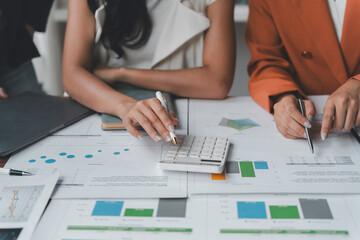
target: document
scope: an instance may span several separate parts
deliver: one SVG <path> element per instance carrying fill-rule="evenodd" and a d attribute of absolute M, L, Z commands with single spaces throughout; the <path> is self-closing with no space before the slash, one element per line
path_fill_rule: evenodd
<path fill-rule="evenodd" d="M 161 142 L 157 143 L 144 134 L 144 138 L 140 140 L 133 137 L 125 131 L 121 131 L 113 133 L 103 133 L 99 135 L 92 131 L 80 134 L 86 127 L 80 124 L 72 130 L 76 135 L 69 135 L 70 132 L 60 133 L 49 137 L 26 149 L 12 156 L 6 164 L 7 168 L 21 169 L 36 174 L 60 173 L 60 179 L 52 198 L 134 198 L 187 197 L 187 172 L 164 171 L 157 167 L 157 163 L 170 143 Z M 177 110 L 182 110 L 182 114 L 178 115 L 182 124 L 176 134 L 187 133 L 187 100 L 183 100 Z M 89 120 L 91 126 L 101 126 L 101 118 L 94 115 Z"/>
<path fill-rule="evenodd" d="M 2 176 L 0 178 L 0 239 L 16 239 L 21 240 L 30 239 L 31 236 L 46 206 L 53 191 L 59 176 L 57 175 L 29 176 Z"/>
<path fill-rule="evenodd" d="M 284 137 L 278 132 L 271 115 L 259 107 L 250 98 L 240 97 L 219 101 L 190 100 L 189 121 L 190 127 L 189 132 L 193 135 L 206 135 L 226 137 L 230 139 L 230 150 L 224 173 L 217 175 L 194 173 L 189 173 L 189 194 L 226 193 L 360 193 L 360 157 L 359 144 L 353 136 L 348 132 L 331 133 L 326 141 L 320 140 L 321 112 L 317 116 L 311 130 L 313 139 L 315 154 L 311 153 L 306 139 L 291 140 Z M 251 119 L 251 121 L 234 121 L 230 123 L 224 124 L 223 119 Z M 235 123 L 252 126 L 241 130 L 236 127 L 232 127 Z M 315 104 L 320 105 L 324 103 L 324 97 L 316 97 Z M 319 112 L 323 107 L 318 106 Z M 212 108 L 206 108 L 209 104 Z"/>
<path fill-rule="evenodd" d="M 33 239 L 95 239 L 118 239 L 135 240 L 152 239 L 161 240 L 176 239 L 181 240 L 192 239 L 196 240 L 203 239 L 206 234 L 205 230 L 206 212 L 205 205 L 197 199 L 189 199 L 181 198 L 179 199 L 127 199 L 95 200 L 54 200 L 51 202 L 35 232 Z"/>
<path fill-rule="evenodd" d="M 167 172 L 163 171 L 157 167 L 157 163 L 162 156 L 164 147 L 168 143 L 157 143 L 153 141 L 148 137 L 139 140 L 131 136 L 101 137 L 82 136 L 77 138 L 76 136 L 70 137 L 53 136 L 47 138 L 40 142 L 11 157 L 6 165 L 7 168 L 22 169 L 36 175 L 39 174 L 60 173 L 59 183 L 54 193 L 53 198 L 114 198 L 124 197 L 129 198 L 183 197 L 187 197 L 187 176 L 185 172 Z"/>
<path fill-rule="evenodd" d="M 350 196 L 304 195 L 213 195 L 207 197 L 207 203 L 208 213 L 207 217 L 208 221 L 207 227 L 209 239 L 238 240 L 236 239 L 259 240 L 279 240 L 283 239 L 302 240 L 309 240 L 307 239 L 319 240 L 360 239 L 360 235 L 358 222 L 360 219 L 360 210 L 354 205 L 355 201 L 359 202 L 360 196 Z"/>
<path fill-rule="evenodd" d="M 310 239 L 319 240 L 337 240 L 341 239 L 356 240 L 360 239 L 359 228 L 360 213 L 358 205 L 360 195 L 339 196 L 333 195 L 294 195 L 278 194 L 262 195 L 258 194 L 246 195 L 238 195 L 208 195 L 194 196 L 188 199 L 130 199 L 68 200 L 56 199 L 50 203 L 35 232 L 33 239 L 124 239 L 128 240 L 145 239 L 194 239 L 198 240 L 239 239 L 259 240 L 266 239 L 272 240 L 285 239 L 306 240 Z"/>

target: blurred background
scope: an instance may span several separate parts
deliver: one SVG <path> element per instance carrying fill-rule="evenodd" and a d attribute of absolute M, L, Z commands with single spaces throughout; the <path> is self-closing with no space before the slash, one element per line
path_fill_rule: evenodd
<path fill-rule="evenodd" d="M 59 95 L 63 94 L 63 90 L 61 82 L 61 72 L 62 54 L 67 16 L 67 0 L 55 0 L 49 17 L 46 33 L 35 33 L 34 37 L 34 41 L 40 53 L 41 57 L 33 59 L 34 64 L 37 77 L 42 86 L 44 91 L 48 94 L 55 95 Z M 229 95 L 232 96 L 248 96 L 248 77 L 246 68 L 250 57 L 244 38 L 245 25 L 248 17 L 249 12 L 247 2 L 249 0 L 236 0 L 236 5 L 234 11 L 234 19 L 236 23 L 237 51 L 236 71 L 233 85 Z"/>

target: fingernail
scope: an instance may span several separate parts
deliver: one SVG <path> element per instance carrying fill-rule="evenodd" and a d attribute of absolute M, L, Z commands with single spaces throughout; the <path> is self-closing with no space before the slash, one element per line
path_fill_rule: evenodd
<path fill-rule="evenodd" d="M 326 132 L 325 134 L 324 132 L 321 136 L 321 138 L 324 142 L 326 140 L 327 136 Z"/>
<path fill-rule="evenodd" d="M 158 141 L 161 141 L 162 139 L 162 137 L 158 135 L 155 137 Z"/>
<path fill-rule="evenodd" d="M 174 118 L 173 119 L 179 122 L 179 118 L 178 120 L 176 117 Z"/>
<path fill-rule="evenodd" d="M 141 140 L 143 137 L 140 135 L 139 134 L 136 138 L 139 140 Z"/>
<path fill-rule="evenodd" d="M 311 128 L 312 126 L 309 122 L 305 122 L 304 125 L 306 128 Z"/>
<path fill-rule="evenodd" d="M 169 125 L 169 127 L 168 127 L 171 132 L 174 132 L 175 130 L 173 126 Z"/>
<path fill-rule="evenodd" d="M 170 142 L 171 141 L 171 137 L 169 136 L 166 137 L 166 142 Z"/>
<path fill-rule="evenodd" d="M 312 122 L 314 117 L 312 116 L 314 115 L 309 115 L 308 119 L 311 123 Z"/>
<path fill-rule="evenodd" d="M 306 133 L 303 134 L 304 138 L 307 138 Z"/>

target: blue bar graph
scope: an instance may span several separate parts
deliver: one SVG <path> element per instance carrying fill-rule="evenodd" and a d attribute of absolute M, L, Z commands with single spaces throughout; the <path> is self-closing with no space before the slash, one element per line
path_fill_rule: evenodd
<path fill-rule="evenodd" d="M 92 216 L 120 216 L 121 212 L 124 202 L 122 201 L 96 201 L 96 203 L 92 213 Z"/>
<path fill-rule="evenodd" d="M 238 218 L 241 219 L 266 219 L 267 217 L 265 205 L 265 202 L 237 202 L 238 214 Z"/>
<path fill-rule="evenodd" d="M 254 161 L 254 165 L 255 169 L 269 169 L 268 165 L 266 161 Z"/>

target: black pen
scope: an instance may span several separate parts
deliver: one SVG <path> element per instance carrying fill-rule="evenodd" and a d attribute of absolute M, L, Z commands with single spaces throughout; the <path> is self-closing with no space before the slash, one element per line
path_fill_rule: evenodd
<path fill-rule="evenodd" d="M 19 176 L 28 176 L 32 175 L 31 173 L 24 171 L 12 169 L 8 169 L 0 168 L 0 174 L 16 175 Z"/>
<path fill-rule="evenodd" d="M 310 149 L 313 154 L 314 154 L 314 149 L 313 144 L 309 131 L 307 127 L 305 127 L 305 132 L 306 136 L 309 146 Z M 299 99 L 299 104 L 302 115 L 306 117 L 304 105 L 302 99 Z"/>

